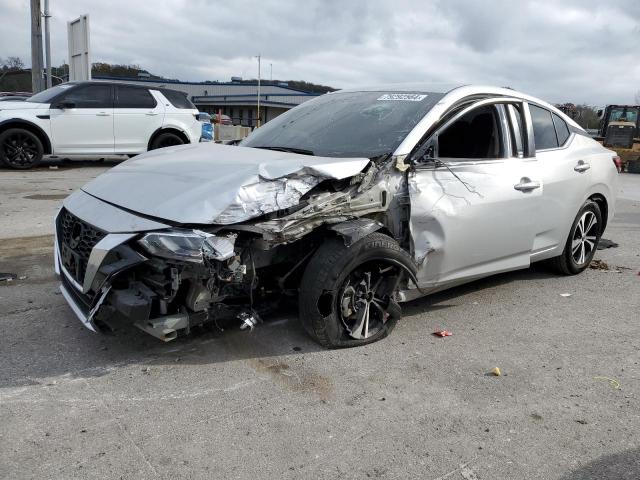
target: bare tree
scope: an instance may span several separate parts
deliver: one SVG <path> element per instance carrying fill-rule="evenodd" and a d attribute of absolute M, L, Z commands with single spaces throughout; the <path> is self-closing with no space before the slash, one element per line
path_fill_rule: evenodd
<path fill-rule="evenodd" d="M 20 57 L 11 56 L 4 59 L 0 59 L 0 63 L 2 70 L 9 71 L 16 71 L 23 70 L 25 66 L 23 62 Z"/>

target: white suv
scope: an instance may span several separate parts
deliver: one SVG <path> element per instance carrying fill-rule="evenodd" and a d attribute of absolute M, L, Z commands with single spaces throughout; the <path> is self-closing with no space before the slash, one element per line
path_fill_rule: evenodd
<path fill-rule="evenodd" d="M 0 164 L 17 169 L 25 169 L 35 167 L 45 155 L 106 155 L 121 154 L 134 155 L 153 149 L 174 145 L 198 142 L 201 136 L 202 128 L 197 109 L 183 92 L 160 88 L 101 81 L 97 82 L 71 82 L 59 85 L 39 93 L 24 101 L 9 101 L 0 103 Z"/>

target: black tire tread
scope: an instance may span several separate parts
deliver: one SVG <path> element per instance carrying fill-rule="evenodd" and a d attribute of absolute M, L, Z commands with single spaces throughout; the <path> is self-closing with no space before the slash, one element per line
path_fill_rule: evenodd
<path fill-rule="evenodd" d="M 336 345 L 331 339 L 327 331 L 327 323 L 325 318 L 317 314 L 317 305 L 309 299 L 317 299 L 324 291 L 326 286 L 334 284 L 343 272 L 345 267 L 355 258 L 372 249 L 388 249 L 410 261 L 409 255 L 390 237 L 384 234 L 376 232 L 371 234 L 347 248 L 341 238 L 332 237 L 327 239 L 317 250 L 306 267 L 301 283 L 299 293 L 299 314 L 301 323 L 308 334 L 323 346 L 332 348 L 352 345 Z M 380 334 L 363 341 L 357 341 L 357 345 L 364 345 L 381 339 L 388 335 L 390 329 L 384 329 Z"/>

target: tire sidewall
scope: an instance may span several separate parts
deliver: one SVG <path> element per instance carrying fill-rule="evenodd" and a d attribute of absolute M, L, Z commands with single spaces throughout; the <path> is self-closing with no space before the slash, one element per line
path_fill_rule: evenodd
<path fill-rule="evenodd" d="M 17 170 L 24 170 L 33 168 L 39 165 L 42 160 L 44 153 L 44 148 L 42 143 L 38 136 L 28 130 L 20 128 L 9 128 L 0 134 L 0 147 L 3 145 L 7 138 L 13 134 L 20 133 L 29 137 L 33 140 L 37 148 L 37 155 L 30 164 L 16 166 L 9 163 L 5 160 L 3 150 L 4 149 L 0 148 L 0 165 Z"/>

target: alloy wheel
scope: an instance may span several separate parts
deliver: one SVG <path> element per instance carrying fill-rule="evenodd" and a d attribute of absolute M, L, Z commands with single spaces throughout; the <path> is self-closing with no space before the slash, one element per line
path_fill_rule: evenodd
<path fill-rule="evenodd" d="M 592 253 L 596 247 L 596 242 L 598 231 L 598 222 L 595 214 L 591 211 L 587 210 L 582 215 L 576 225 L 572 236 L 571 251 L 572 257 L 577 266 L 583 266 L 590 258 Z"/>
<path fill-rule="evenodd" d="M 37 160 L 39 153 L 38 145 L 28 134 L 17 132 L 6 137 L 0 148 L 2 148 L 3 158 L 7 166 L 20 168 L 29 166 Z"/>
<path fill-rule="evenodd" d="M 343 326 L 351 338 L 362 340 L 369 338 L 377 334 L 384 326 L 394 311 L 399 311 L 400 307 L 392 297 L 398 285 L 401 274 L 399 267 L 380 264 L 380 262 L 370 262 L 352 271 L 345 281 L 338 298 L 339 302 L 338 309 Z"/>

